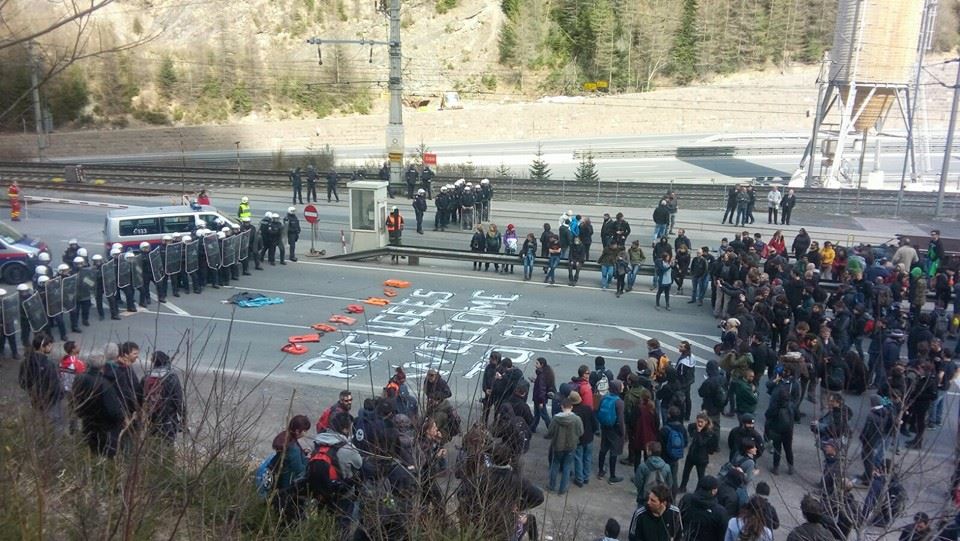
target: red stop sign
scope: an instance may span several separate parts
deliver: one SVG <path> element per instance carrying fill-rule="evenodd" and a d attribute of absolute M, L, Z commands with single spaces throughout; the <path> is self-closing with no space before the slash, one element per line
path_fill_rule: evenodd
<path fill-rule="evenodd" d="M 314 224 L 318 222 L 318 211 L 316 207 L 311 204 L 304 207 L 303 214 L 306 221 L 311 224 Z"/>

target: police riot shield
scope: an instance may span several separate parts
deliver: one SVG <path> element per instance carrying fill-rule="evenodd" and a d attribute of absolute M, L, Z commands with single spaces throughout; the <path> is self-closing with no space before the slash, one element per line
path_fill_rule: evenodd
<path fill-rule="evenodd" d="M 165 276 L 164 264 L 163 259 L 163 254 L 160 247 L 149 252 L 148 257 L 153 282 L 160 282 Z"/>
<path fill-rule="evenodd" d="M 44 289 L 46 301 L 46 312 L 48 317 L 53 317 L 63 313 L 63 286 L 61 278 L 57 277 L 49 280 L 44 285 Z"/>
<path fill-rule="evenodd" d="M 196 240 L 185 244 L 185 269 L 188 274 L 191 274 L 197 271 L 199 267 L 199 257 L 200 241 Z"/>
<path fill-rule="evenodd" d="M 166 246 L 166 252 L 165 271 L 168 276 L 171 275 L 177 274 L 181 271 L 183 258 L 183 243 L 173 243 Z"/>
<path fill-rule="evenodd" d="M 250 247 L 251 243 L 253 228 L 244 231 L 239 235 L 240 239 L 239 258 L 240 261 L 245 261 L 249 256 Z"/>
<path fill-rule="evenodd" d="M 131 259 L 131 283 L 134 288 L 139 290 L 144 286 L 143 272 L 143 265 L 147 264 L 142 256 L 138 254 L 138 255 Z"/>
<path fill-rule="evenodd" d="M 115 294 L 117 289 L 117 265 L 116 260 L 113 259 L 101 266 L 101 273 L 103 288 L 103 292 L 105 296 L 110 296 Z"/>
<path fill-rule="evenodd" d="M 236 236 L 232 236 L 224 239 L 222 246 L 222 262 L 223 266 L 230 266 L 236 264 L 239 250 L 239 243 L 240 237 Z"/>
<path fill-rule="evenodd" d="M 206 235 L 203 239 L 203 247 L 207 262 L 208 268 L 215 269 L 219 268 L 221 259 L 220 249 L 220 245 L 216 235 Z"/>
<path fill-rule="evenodd" d="M 92 269 L 84 267 L 80 269 L 79 274 L 78 290 L 77 297 L 81 300 L 89 300 L 95 290 L 96 282 L 96 277 Z"/>
<path fill-rule="evenodd" d="M 79 275 L 75 274 L 62 278 L 62 308 L 64 312 L 71 312 L 76 306 L 78 294 Z"/>
<path fill-rule="evenodd" d="M 122 289 L 131 285 L 132 264 L 133 258 L 120 257 L 117 261 L 117 287 Z"/>
<path fill-rule="evenodd" d="M 3 334 L 6 336 L 12 336 L 17 334 L 20 329 L 20 305 L 19 294 L 11 294 L 0 299 L 0 314 L 2 314 L 3 328 Z"/>
<path fill-rule="evenodd" d="M 48 321 L 44 305 L 39 292 L 38 292 L 23 300 L 22 304 L 22 308 L 27 318 L 30 328 L 32 332 L 38 332 L 44 329 L 47 325 Z"/>

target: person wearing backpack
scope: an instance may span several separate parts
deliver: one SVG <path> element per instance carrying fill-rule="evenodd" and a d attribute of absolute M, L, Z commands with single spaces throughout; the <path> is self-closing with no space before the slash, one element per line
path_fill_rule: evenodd
<path fill-rule="evenodd" d="M 673 477 L 671 467 L 662 459 L 663 449 L 659 441 L 652 441 L 646 446 L 647 459 L 643 462 L 636 466 L 633 480 L 637 490 L 637 503 L 642 505 L 644 496 L 656 485 L 662 485 L 669 487 L 673 485 Z"/>
<path fill-rule="evenodd" d="M 311 423 L 305 415 L 296 415 L 290 420 L 286 429 L 282 431 L 273 439 L 272 447 L 276 454 L 275 458 L 271 460 L 271 468 L 274 472 L 275 482 L 272 503 L 285 521 L 298 521 L 305 516 L 306 506 L 305 495 L 301 489 L 300 481 L 306 476 L 307 456 L 299 441 L 310 429 Z"/>
<path fill-rule="evenodd" d="M 664 454 L 663 458 L 670 467 L 672 475 L 672 483 L 670 486 L 674 493 L 677 489 L 679 462 L 684 456 L 688 441 L 686 430 L 682 423 L 682 416 L 679 408 L 674 406 L 669 408 L 666 415 L 667 421 L 660 429 L 660 441 Z"/>
<path fill-rule="evenodd" d="M 602 398 L 608 394 L 610 384 L 614 379 L 613 372 L 605 368 L 605 358 L 598 355 L 595 359 L 595 370 L 589 374 L 589 383 L 592 391 L 593 403 L 598 408 Z"/>
<path fill-rule="evenodd" d="M 601 441 L 598 462 L 598 478 L 604 478 L 604 460 L 609 452 L 609 469 L 610 475 L 607 482 L 612 484 L 621 482 L 624 478 L 616 476 L 616 466 L 619 455 L 622 454 L 625 434 L 624 402 L 621 397 L 623 386 L 622 382 L 614 379 L 610 384 L 610 392 L 601 401 L 600 407 L 597 412 L 597 417 L 601 431 Z"/>
<path fill-rule="evenodd" d="M 182 429 L 186 411 L 183 388 L 178 376 L 171 367 L 171 360 L 167 354 L 161 351 L 155 351 L 152 355 L 152 370 L 145 376 L 141 382 L 144 397 L 143 406 L 150 422 L 150 433 L 168 443 L 172 443 Z"/>
<path fill-rule="evenodd" d="M 786 456 L 789 476 L 794 474 L 793 438 L 794 422 L 800 397 L 800 390 L 799 385 L 793 378 L 793 373 L 790 367 L 785 366 L 781 374 L 767 384 L 770 402 L 765 414 L 765 437 L 772 442 L 773 456 L 773 466 L 770 472 L 776 476 L 779 472 L 779 467 L 781 460 L 781 453 Z"/>
<path fill-rule="evenodd" d="M 714 426 L 719 430 L 721 413 L 727 401 L 725 378 L 721 372 L 719 367 L 719 363 L 715 360 L 709 360 L 706 366 L 707 379 L 701 384 L 698 390 L 698 394 L 702 399 L 702 407 L 710 418 Z"/>
<path fill-rule="evenodd" d="M 340 411 L 331 416 L 328 428 L 314 438 L 314 450 L 307 465 L 307 485 L 312 496 L 317 499 L 320 507 L 333 513 L 338 529 L 346 534 L 350 529 L 357 496 L 355 488 L 362 465 L 362 459 L 360 453 L 350 440 L 353 429 L 353 421 L 349 413 Z"/>
<path fill-rule="evenodd" d="M 338 402 L 328 407 L 317 420 L 316 427 L 318 434 L 323 432 L 328 428 L 330 418 L 335 414 L 341 412 L 345 412 L 349 414 L 352 406 L 352 393 L 348 390 L 341 390 L 338 397 Z"/>

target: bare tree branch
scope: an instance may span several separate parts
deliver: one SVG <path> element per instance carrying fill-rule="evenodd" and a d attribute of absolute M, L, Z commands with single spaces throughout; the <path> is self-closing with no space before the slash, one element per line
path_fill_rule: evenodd
<path fill-rule="evenodd" d="M 12 47 L 38 38 L 51 33 L 68 24 L 79 19 L 85 18 L 102 8 L 114 2 L 116 0 L 91 0 L 90 6 L 84 9 L 79 8 L 74 1 L 73 6 L 73 13 L 64 16 L 55 22 L 42 29 L 20 37 L 16 37 L 7 41 L 0 42 L 0 50 Z M 0 5 L 0 12 L 9 2 L 9 0 L 5 0 Z"/>

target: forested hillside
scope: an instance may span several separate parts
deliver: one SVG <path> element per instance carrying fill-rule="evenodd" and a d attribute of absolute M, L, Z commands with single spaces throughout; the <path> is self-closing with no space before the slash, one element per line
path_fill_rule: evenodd
<path fill-rule="evenodd" d="M 388 23 L 381 4 L 372 0 L 196 0 L 110 0 L 106 9 L 34 40 L 32 57 L 25 43 L 6 48 L 0 35 L 0 131 L 28 131 L 35 125 L 30 73 L 36 69 L 41 84 L 40 97 L 45 123 L 52 129 L 141 125 L 180 125 L 320 117 L 339 114 L 362 114 L 383 109 L 388 76 L 386 48 L 351 45 L 307 46 L 307 37 L 318 36 L 328 39 L 386 39 Z M 832 43 L 837 0 L 403 0 L 401 11 L 404 89 L 411 103 L 434 99 L 444 90 L 458 90 L 464 99 L 521 101 L 546 95 L 579 94 L 595 88 L 613 93 L 642 92 L 664 87 L 693 84 L 745 69 L 780 67 L 817 62 Z M 57 18 L 56 7 L 75 5 L 68 2 L 41 3 L 33 0 L 0 0 L 0 15 L 14 41 Z M 935 49 L 952 50 L 958 40 L 958 0 L 940 0 Z"/>
<path fill-rule="evenodd" d="M 699 78 L 768 64 L 783 65 L 795 62 L 816 63 L 832 43 L 838 0 L 502 0 L 501 7 L 507 18 L 500 32 L 499 60 L 519 71 L 545 71 L 549 74 L 545 86 L 573 93 L 588 81 L 608 82 L 612 91 L 641 91 L 651 89 L 657 81 L 664 80 L 676 84 L 688 84 Z M 958 4 L 952 0 L 940 4 L 935 48 L 942 51 L 952 49 L 958 41 Z"/>

